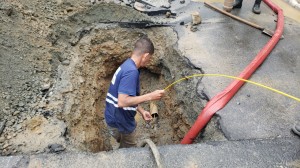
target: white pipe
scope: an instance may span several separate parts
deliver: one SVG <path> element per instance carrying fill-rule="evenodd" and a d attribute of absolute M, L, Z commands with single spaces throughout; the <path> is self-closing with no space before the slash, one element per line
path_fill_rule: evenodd
<path fill-rule="evenodd" d="M 158 168 L 162 168 L 165 166 L 163 166 L 161 161 L 160 154 L 156 146 L 151 139 L 145 139 L 141 141 L 137 146 L 139 147 L 143 147 L 147 144 L 148 144 L 153 154 L 158 167 Z"/>

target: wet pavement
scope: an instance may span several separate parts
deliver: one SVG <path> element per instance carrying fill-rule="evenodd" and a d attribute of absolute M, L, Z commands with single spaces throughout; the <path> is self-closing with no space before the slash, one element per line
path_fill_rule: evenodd
<path fill-rule="evenodd" d="M 218 13 L 199 4 L 200 10 L 203 20 L 203 24 L 199 25 L 197 32 L 192 32 L 184 26 L 176 28 L 179 35 L 179 48 L 183 53 L 191 62 L 195 66 L 202 69 L 206 74 L 216 73 L 237 76 L 253 59 L 270 38 L 256 29 Z M 287 137 L 295 137 L 290 131 L 292 126 L 296 123 L 300 122 L 300 104 L 296 101 L 273 92 L 250 84 L 245 84 L 227 105 L 216 114 L 220 116 L 220 127 L 225 136 L 229 140 L 260 139 L 264 138 Z M 299 88 L 300 80 L 299 76 L 300 68 L 299 49 L 300 39 L 300 24 L 290 19 L 285 18 L 285 25 L 284 34 L 285 38 L 280 41 L 265 61 L 252 76 L 250 80 L 266 85 L 298 97 L 300 97 L 300 92 Z M 253 4 L 247 1 L 241 9 L 232 11 L 232 13 L 241 17 L 272 29 L 275 25 L 276 16 L 272 12 L 265 4 L 262 4 L 262 15 L 256 15 L 251 12 Z M 198 89 L 198 93 L 202 90 L 211 98 L 230 84 L 233 80 L 219 77 L 208 77 L 203 79 L 200 87 Z M 221 4 L 215 4 L 221 8 Z M 193 5 L 193 8 L 198 5 Z"/>

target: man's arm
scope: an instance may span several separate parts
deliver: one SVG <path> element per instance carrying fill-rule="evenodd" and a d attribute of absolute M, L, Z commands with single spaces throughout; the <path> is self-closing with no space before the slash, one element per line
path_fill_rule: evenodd
<path fill-rule="evenodd" d="M 159 100 L 164 95 L 165 91 L 163 90 L 156 90 L 156 91 L 146 94 L 139 96 L 130 96 L 126 94 L 119 94 L 118 97 L 118 106 L 121 107 L 127 107 L 137 105 L 144 102 L 154 100 Z"/>

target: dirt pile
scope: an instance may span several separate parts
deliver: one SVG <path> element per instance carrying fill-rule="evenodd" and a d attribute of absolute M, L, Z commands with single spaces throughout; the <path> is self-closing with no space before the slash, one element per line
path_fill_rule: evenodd
<path fill-rule="evenodd" d="M 6 155 L 21 152 L 23 151 L 20 146 L 26 146 L 30 149 L 30 146 L 24 143 L 16 144 L 12 142 L 20 135 L 27 130 L 27 121 L 30 121 L 33 117 L 42 115 L 47 118 L 58 112 L 47 107 L 49 102 L 46 99 L 48 90 L 52 87 L 53 73 L 56 69 L 49 63 L 52 61 L 51 54 L 53 51 L 52 45 L 46 38 L 51 31 L 49 27 L 59 19 L 63 19 L 75 12 L 83 8 L 88 7 L 83 4 L 69 2 L 47 1 L 46 3 L 42 1 L 33 1 L 26 0 L 24 1 L 10 0 L 0 2 L 0 53 L 1 65 L 0 86 L 1 95 L 0 104 L 1 108 L 0 117 L 0 125 L 2 125 L 0 141 L 1 154 Z M 43 152 L 44 149 L 40 148 L 30 150 L 32 152 Z M 74 11 L 68 10 L 67 14 L 64 11 L 70 8 L 74 8 Z"/>

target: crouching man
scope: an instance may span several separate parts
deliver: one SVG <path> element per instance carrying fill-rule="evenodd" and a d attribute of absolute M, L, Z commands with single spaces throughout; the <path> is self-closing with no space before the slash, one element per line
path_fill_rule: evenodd
<path fill-rule="evenodd" d="M 161 99 L 165 92 L 164 90 L 157 90 L 147 94 L 140 95 L 140 83 L 139 76 L 140 74 L 138 69 L 147 65 L 154 52 L 154 48 L 153 44 L 150 39 L 146 37 L 141 37 L 135 44 L 131 57 L 126 60 L 115 72 L 110 85 L 107 95 L 106 99 L 105 118 L 110 134 L 120 143 L 120 148 L 125 148 L 132 147 L 136 146 L 135 130 L 136 126 L 135 116 L 137 111 L 140 113 L 145 121 L 150 121 L 152 118 L 149 112 L 143 109 L 139 104 L 148 101 L 153 100 L 157 100 Z"/>

